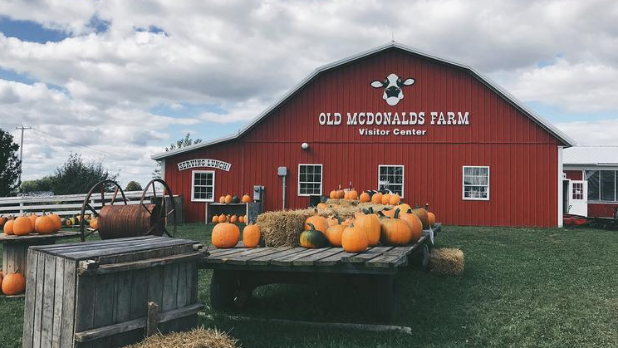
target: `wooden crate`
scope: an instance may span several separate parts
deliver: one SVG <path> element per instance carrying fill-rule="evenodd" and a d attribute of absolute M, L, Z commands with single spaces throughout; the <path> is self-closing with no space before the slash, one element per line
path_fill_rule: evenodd
<path fill-rule="evenodd" d="M 195 241 L 147 236 L 94 242 L 30 247 L 28 254 L 28 265 L 23 337 L 23 348 L 38 347 L 121 347 L 143 339 L 147 326 L 151 332 L 157 328 L 163 333 L 191 328 L 197 326 L 197 313 L 201 307 L 197 298 L 197 263 L 200 253 L 194 250 Z"/>

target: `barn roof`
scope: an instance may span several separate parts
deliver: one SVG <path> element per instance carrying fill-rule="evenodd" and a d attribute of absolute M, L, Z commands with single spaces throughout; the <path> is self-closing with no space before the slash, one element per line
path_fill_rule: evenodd
<path fill-rule="evenodd" d="M 484 76 L 473 68 L 456 62 L 435 56 L 393 41 L 387 44 L 348 57 L 320 67 L 315 70 L 270 107 L 265 110 L 248 124 L 248 125 L 236 134 L 230 135 L 182 148 L 153 155 L 151 158 L 155 160 L 159 160 L 182 153 L 199 149 L 234 140 L 241 137 L 258 124 L 273 111 L 294 95 L 306 85 L 323 72 L 333 69 L 359 59 L 390 49 L 399 49 L 405 52 L 417 55 L 455 67 L 466 70 L 488 87 L 511 103 L 515 107 L 559 140 L 564 146 L 568 147 L 575 146 L 575 141 L 554 126 L 546 120 L 525 106 L 513 96 L 488 78 Z"/>
<path fill-rule="evenodd" d="M 581 147 L 574 147 L 564 150 L 563 155 L 563 165 L 568 166 L 618 166 L 618 146 L 583 146 Z"/>

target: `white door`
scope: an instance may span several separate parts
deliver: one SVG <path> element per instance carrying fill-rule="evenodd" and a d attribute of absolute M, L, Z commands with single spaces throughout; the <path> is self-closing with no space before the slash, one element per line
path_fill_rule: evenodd
<path fill-rule="evenodd" d="M 586 180 L 569 180 L 569 204 L 570 208 L 568 213 L 570 214 L 582 216 L 587 217 L 587 198 L 588 184 Z"/>

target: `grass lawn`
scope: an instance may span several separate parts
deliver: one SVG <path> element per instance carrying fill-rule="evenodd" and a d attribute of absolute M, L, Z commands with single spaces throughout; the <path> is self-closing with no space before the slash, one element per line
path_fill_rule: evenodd
<path fill-rule="evenodd" d="M 618 347 L 618 233 L 598 230 L 585 230 L 446 227 L 437 239 L 437 247 L 456 247 L 464 250 L 466 259 L 464 276 L 449 277 L 423 273 L 418 267 L 408 267 L 398 274 L 396 286 L 400 289 L 394 324 L 412 327 L 413 334 L 364 332 L 350 330 L 305 328 L 301 326 L 230 320 L 229 316 L 211 311 L 208 294 L 211 271 L 200 271 L 200 299 L 206 306 L 206 315 L 199 317 L 205 326 L 214 326 L 230 332 L 245 347 L 456 347 L 464 346 L 571 347 Z M 372 322 L 371 314 L 365 311 L 365 304 L 371 298 L 360 296 L 358 290 L 325 286 L 318 288 L 296 285 L 272 285 L 256 289 L 255 298 L 243 314 L 252 317 L 332 322 Z M 0 341 L 3 348 L 21 347 L 23 299 L 0 298 Z M 210 229 L 199 223 L 181 226 L 178 236 L 208 242 Z"/>

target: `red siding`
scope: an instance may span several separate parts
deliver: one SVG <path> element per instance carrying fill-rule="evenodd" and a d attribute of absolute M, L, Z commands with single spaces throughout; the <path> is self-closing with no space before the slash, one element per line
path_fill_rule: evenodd
<path fill-rule="evenodd" d="M 588 204 L 588 217 L 612 217 L 615 210 L 618 205 L 617 203 L 595 203 L 593 204 Z"/>
<path fill-rule="evenodd" d="M 566 175 L 567 179 L 574 180 L 583 180 L 583 174 L 582 170 L 564 170 L 564 172 Z"/>
<path fill-rule="evenodd" d="M 216 170 L 215 198 L 225 193 L 241 194 L 250 191 L 255 183 L 266 186 L 265 209 L 270 210 L 281 208 L 281 180 L 276 174 L 277 166 L 285 166 L 289 168 L 287 199 L 289 208 L 307 207 L 310 198 L 297 196 L 297 167 L 299 163 L 323 163 L 324 176 L 323 195 L 339 185 L 346 187 L 350 181 L 359 190 L 376 189 L 379 164 L 405 164 L 405 201 L 412 204 L 429 203 L 441 222 L 448 224 L 508 226 L 557 226 L 557 140 L 468 72 L 421 57 L 392 49 L 321 74 L 236 142 L 221 144 L 166 159 L 166 179 L 174 191 L 187 197 L 185 210 L 189 221 L 204 220 L 204 204 L 190 202 L 191 170 L 178 172 L 176 163 L 193 158 L 212 158 L 232 163 L 230 172 Z M 470 111 L 470 126 L 445 126 L 429 125 L 430 115 L 426 115 L 427 123 L 422 126 L 381 126 L 382 129 L 411 128 L 427 130 L 426 136 L 358 136 L 359 126 L 319 126 L 318 119 L 319 112 L 343 112 L 344 121 L 348 112 L 391 112 Z M 462 201 L 462 169 L 464 165 L 486 165 L 491 167 L 490 201 Z M 382 91 L 374 89 L 368 84 L 373 80 L 382 79 L 390 73 L 416 78 L 416 84 L 404 88 L 404 99 L 395 107 L 388 106 L 382 98 Z M 300 150 L 303 142 L 310 143 L 310 151 Z"/>

